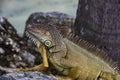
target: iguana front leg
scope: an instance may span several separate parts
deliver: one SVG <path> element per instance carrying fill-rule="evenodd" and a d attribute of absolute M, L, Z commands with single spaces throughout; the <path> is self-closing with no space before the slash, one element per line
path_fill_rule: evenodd
<path fill-rule="evenodd" d="M 57 55 L 55 55 L 56 57 L 54 57 L 54 59 L 53 58 L 50 58 L 50 60 L 52 63 L 55 63 L 55 64 L 53 64 L 55 68 L 58 70 L 59 73 L 62 74 L 63 76 L 58 76 L 58 75 L 56 77 L 59 78 L 60 80 L 74 80 L 79 77 L 79 71 L 80 69 L 79 68 L 78 65 L 73 61 L 65 58 L 60 58 L 60 60 L 58 62 L 60 62 L 60 64 L 56 62 L 55 62 L 56 61 L 56 58 L 58 59 L 58 56 Z M 54 60 L 55 60 L 55 61 Z M 84 79 L 83 79 L 84 80 Z"/>

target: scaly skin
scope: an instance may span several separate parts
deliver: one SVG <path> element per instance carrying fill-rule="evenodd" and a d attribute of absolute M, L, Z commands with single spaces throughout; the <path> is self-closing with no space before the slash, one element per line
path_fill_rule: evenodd
<path fill-rule="evenodd" d="M 41 23 L 37 24 L 33 24 L 33 25 L 26 28 L 26 32 L 27 36 L 33 39 L 37 44 L 37 46 L 41 54 L 43 58 L 43 61 L 45 58 L 46 62 L 43 62 L 43 64 L 39 65 L 38 66 L 33 68 L 23 69 L 21 71 L 33 70 L 37 70 L 42 71 L 46 69 L 47 68 L 54 67 L 61 75 L 62 73 L 62 77 L 59 76 L 60 79 L 67 80 L 119 80 L 120 78 L 120 77 L 119 73 L 114 70 L 114 68 L 113 68 L 104 61 L 98 57 L 94 55 L 89 51 L 86 49 L 82 48 L 82 46 L 79 46 L 66 38 L 64 38 L 60 35 L 58 30 L 56 28 L 52 23 L 45 24 Z M 46 68 L 45 63 L 46 64 L 48 61 L 49 63 Z M 47 55 L 46 58 L 44 57 L 43 56 L 45 54 Z"/>

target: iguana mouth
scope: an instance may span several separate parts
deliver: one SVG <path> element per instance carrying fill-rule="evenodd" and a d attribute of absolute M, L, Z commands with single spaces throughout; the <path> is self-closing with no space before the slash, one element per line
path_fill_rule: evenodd
<path fill-rule="evenodd" d="M 43 63 L 45 67 L 49 67 L 48 62 L 47 54 L 46 53 L 46 49 L 44 45 L 43 46 L 42 42 L 41 42 L 36 38 L 38 37 L 33 36 L 35 35 L 31 33 L 27 31 L 25 32 L 27 37 L 37 46 L 38 50 L 40 53 L 43 59 Z"/>

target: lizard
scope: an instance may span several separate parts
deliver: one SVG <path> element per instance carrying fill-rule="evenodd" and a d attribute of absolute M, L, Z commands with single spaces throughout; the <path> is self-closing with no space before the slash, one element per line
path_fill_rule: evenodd
<path fill-rule="evenodd" d="M 60 74 L 61 75 L 56 77 L 58 77 L 62 80 L 119 80 L 120 78 L 120 76 L 119 71 L 115 70 L 116 67 L 107 63 L 107 62 L 103 60 L 99 57 L 93 54 L 94 53 L 101 54 L 105 52 L 91 45 L 85 41 L 78 38 L 73 35 L 69 35 L 68 38 L 62 36 L 59 32 L 55 26 L 55 25 L 50 22 L 46 21 L 47 24 L 45 24 L 41 22 L 37 23 L 35 19 L 34 21 L 34 24 L 28 25 L 27 25 L 25 33 L 36 45 L 39 51 L 43 58 L 43 63 L 39 65 L 32 68 L 21 69 L 18 71 L 25 71 L 32 70 L 43 71 L 49 68 L 55 68 Z M 112 62 L 111 60 L 110 62 Z"/>

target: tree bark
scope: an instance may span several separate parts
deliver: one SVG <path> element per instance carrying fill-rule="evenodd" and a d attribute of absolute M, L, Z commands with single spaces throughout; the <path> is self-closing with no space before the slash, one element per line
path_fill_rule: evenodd
<path fill-rule="evenodd" d="M 98 47 L 104 50 L 110 54 L 108 54 L 114 61 L 118 62 L 118 63 L 120 67 L 120 0 L 79 0 L 78 8 L 77 10 L 77 14 L 75 22 L 75 30 L 74 28 L 75 34 L 79 35 L 82 39 L 86 40 L 91 43 L 96 45 Z"/>

